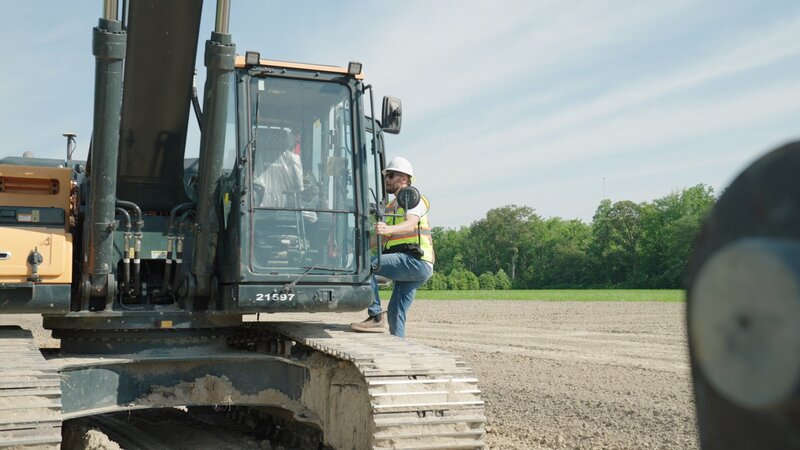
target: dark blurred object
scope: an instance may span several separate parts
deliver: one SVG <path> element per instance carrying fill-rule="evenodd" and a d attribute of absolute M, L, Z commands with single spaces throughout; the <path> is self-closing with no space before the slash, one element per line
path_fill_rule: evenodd
<path fill-rule="evenodd" d="M 701 445 L 702 449 L 769 449 L 800 448 L 800 290 L 800 185 L 797 181 L 800 164 L 800 141 L 783 146 L 765 155 L 740 174 L 724 192 L 713 209 L 696 241 L 693 255 L 688 267 L 686 283 L 688 288 L 687 321 L 690 354 Z"/>

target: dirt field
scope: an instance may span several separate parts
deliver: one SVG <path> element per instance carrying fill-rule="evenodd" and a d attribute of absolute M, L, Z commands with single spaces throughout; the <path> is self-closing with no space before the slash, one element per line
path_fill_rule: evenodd
<path fill-rule="evenodd" d="M 488 436 L 488 446 L 498 448 L 630 448 L 697 448 L 696 428 L 684 327 L 684 304 L 643 303 L 444 302 L 420 302 L 413 311 L 410 338 L 460 353 L 478 373 L 487 406 L 487 414 L 492 431 Z"/>
<path fill-rule="evenodd" d="M 417 300 L 411 308 L 407 332 L 408 339 L 457 353 L 476 371 L 485 402 L 489 428 L 487 443 L 490 449 L 690 449 L 698 446 L 684 323 L 684 303 L 484 301 L 433 301 Z M 363 320 L 363 314 L 330 314 L 331 321 Z"/>
<path fill-rule="evenodd" d="M 412 307 L 407 331 L 408 339 L 458 353 L 478 373 L 488 420 L 487 447 L 499 449 L 554 449 L 558 448 L 615 449 L 656 449 L 697 448 L 696 430 L 684 327 L 684 305 L 670 303 L 474 301 L 417 301 Z M 364 318 L 360 314 L 314 314 L 313 319 L 347 323 Z M 0 316 L 0 323 L 11 323 L 14 317 Z"/>

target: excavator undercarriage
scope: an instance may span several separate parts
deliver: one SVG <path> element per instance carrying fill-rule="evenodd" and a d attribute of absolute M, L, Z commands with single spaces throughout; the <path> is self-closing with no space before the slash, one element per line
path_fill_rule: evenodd
<path fill-rule="evenodd" d="M 450 353 L 382 334 L 357 335 L 342 325 L 289 322 L 249 322 L 240 327 L 201 334 L 177 334 L 167 339 L 147 332 L 118 334 L 95 331 L 68 338 L 60 351 L 41 354 L 29 331 L 14 327 L 0 328 L 4 369 L 1 373 L 5 408 L 1 436 L 3 444 L 17 448 L 38 448 L 44 444 L 59 444 L 61 422 L 112 414 L 116 412 L 170 408 L 215 407 L 219 414 L 253 418 L 254 430 L 268 435 L 265 423 L 280 423 L 281 434 L 271 438 L 297 448 L 367 448 L 384 449 L 483 448 L 485 416 L 476 377 L 464 363 Z M 86 422 L 102 429 L 104 422 L 119 428 L 121 421 L 99 420 Z"/>

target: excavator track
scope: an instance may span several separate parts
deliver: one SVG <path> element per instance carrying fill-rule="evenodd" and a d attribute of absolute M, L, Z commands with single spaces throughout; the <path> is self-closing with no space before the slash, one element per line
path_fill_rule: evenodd
<path fill-rule="evenodd" d="M 42 355 L 32 336 L 31 332 L 16 326 L 0 326 L 0 448 L 29 449 L 60 449 L 61 437 L 61 401 L 60 380 L 57 370 Z"/>
<path fill-rule="evenodd" d="M 307 367 L 309 373 L 300 403 L 306 405 L 298 416 L 302 422 L 317 423 L 322 430 L 325 448 L 417 449 L 479 449 L 484 447 L 485 429 L 484 407 L 475 375 L 457 356 L 441 350 L 413 343 L 385 334 L 358 334 L 344 326 L 318 323 L 260 322 L 248 327 L 258 336 L 277 337 L 281 344 L 273 350 L 289 362 Z M 4 325 L 0 332 L 0 448 L 31 449 L 59 449 L 61 442 L 61 381 L 57 367 L 42 356 L 29 330 Z"/>
<path fill-rule="evenodd" d="M 485 428 L 484 403 L 481 399 L 476 376 L 456 355 L 442 350 L 417 344 L 386 334 L 369 334 L 355 333 L 345 326 L 316 323 L 277 322 L 267 325 L 297 343 L 354 365 L 363 378 L 359 381 L 366 387 L 371 415 L 369 435 L 363 442 L 370 441 L 369 449 L 476 449 L 484 447 Z M 355 448 L 360 445 L 356 437 Z"/>

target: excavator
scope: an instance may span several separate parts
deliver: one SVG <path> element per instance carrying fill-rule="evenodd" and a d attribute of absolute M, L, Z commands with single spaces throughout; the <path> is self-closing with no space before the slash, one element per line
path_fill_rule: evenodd
<path fill-rule="evenodd" d="M 376 119 L 372 86 L 365 83 L 361 63 L 351 62 L 345 67 L 268 60 L 252 50 L 239 55 L 229 30 L 230 0 L 217 0 L 215 26 L 204 49 L 205 82 L 202 105 L 193 84 L 203 0 L 105 0 L 91 41 L 95 64 L 93 128 L 87 160 L 55 159 L 8 156 L 0 158 L 0 314 L 41 314 L 43 326 L 61 343 L 57 349 L 40 349 L 30 331 L 19 326 L 0 326 L 0 448 L 58 448 L 62 443 L 62 428 L 74 421 L 142 411 L 166 410 L 230 416 L 284 448 L 463 449 L 484 448 L 485 418 L 476 376 L 456 355 L 384 334 L 357 335 L 343 325 L 306 320 L 244 320 L 279 313 L 350 312 L 364 310 L 373 301 L 371 234 L 387 200 L 380 174 L 385 162 L 384 136 L 401 131 L 401 101 L 385 96 Z M 193 115 L 200 130 L 198 158 L 186 158 L 187 132 Z M 147 440 L 140 448 L 161 445 Z"/>

